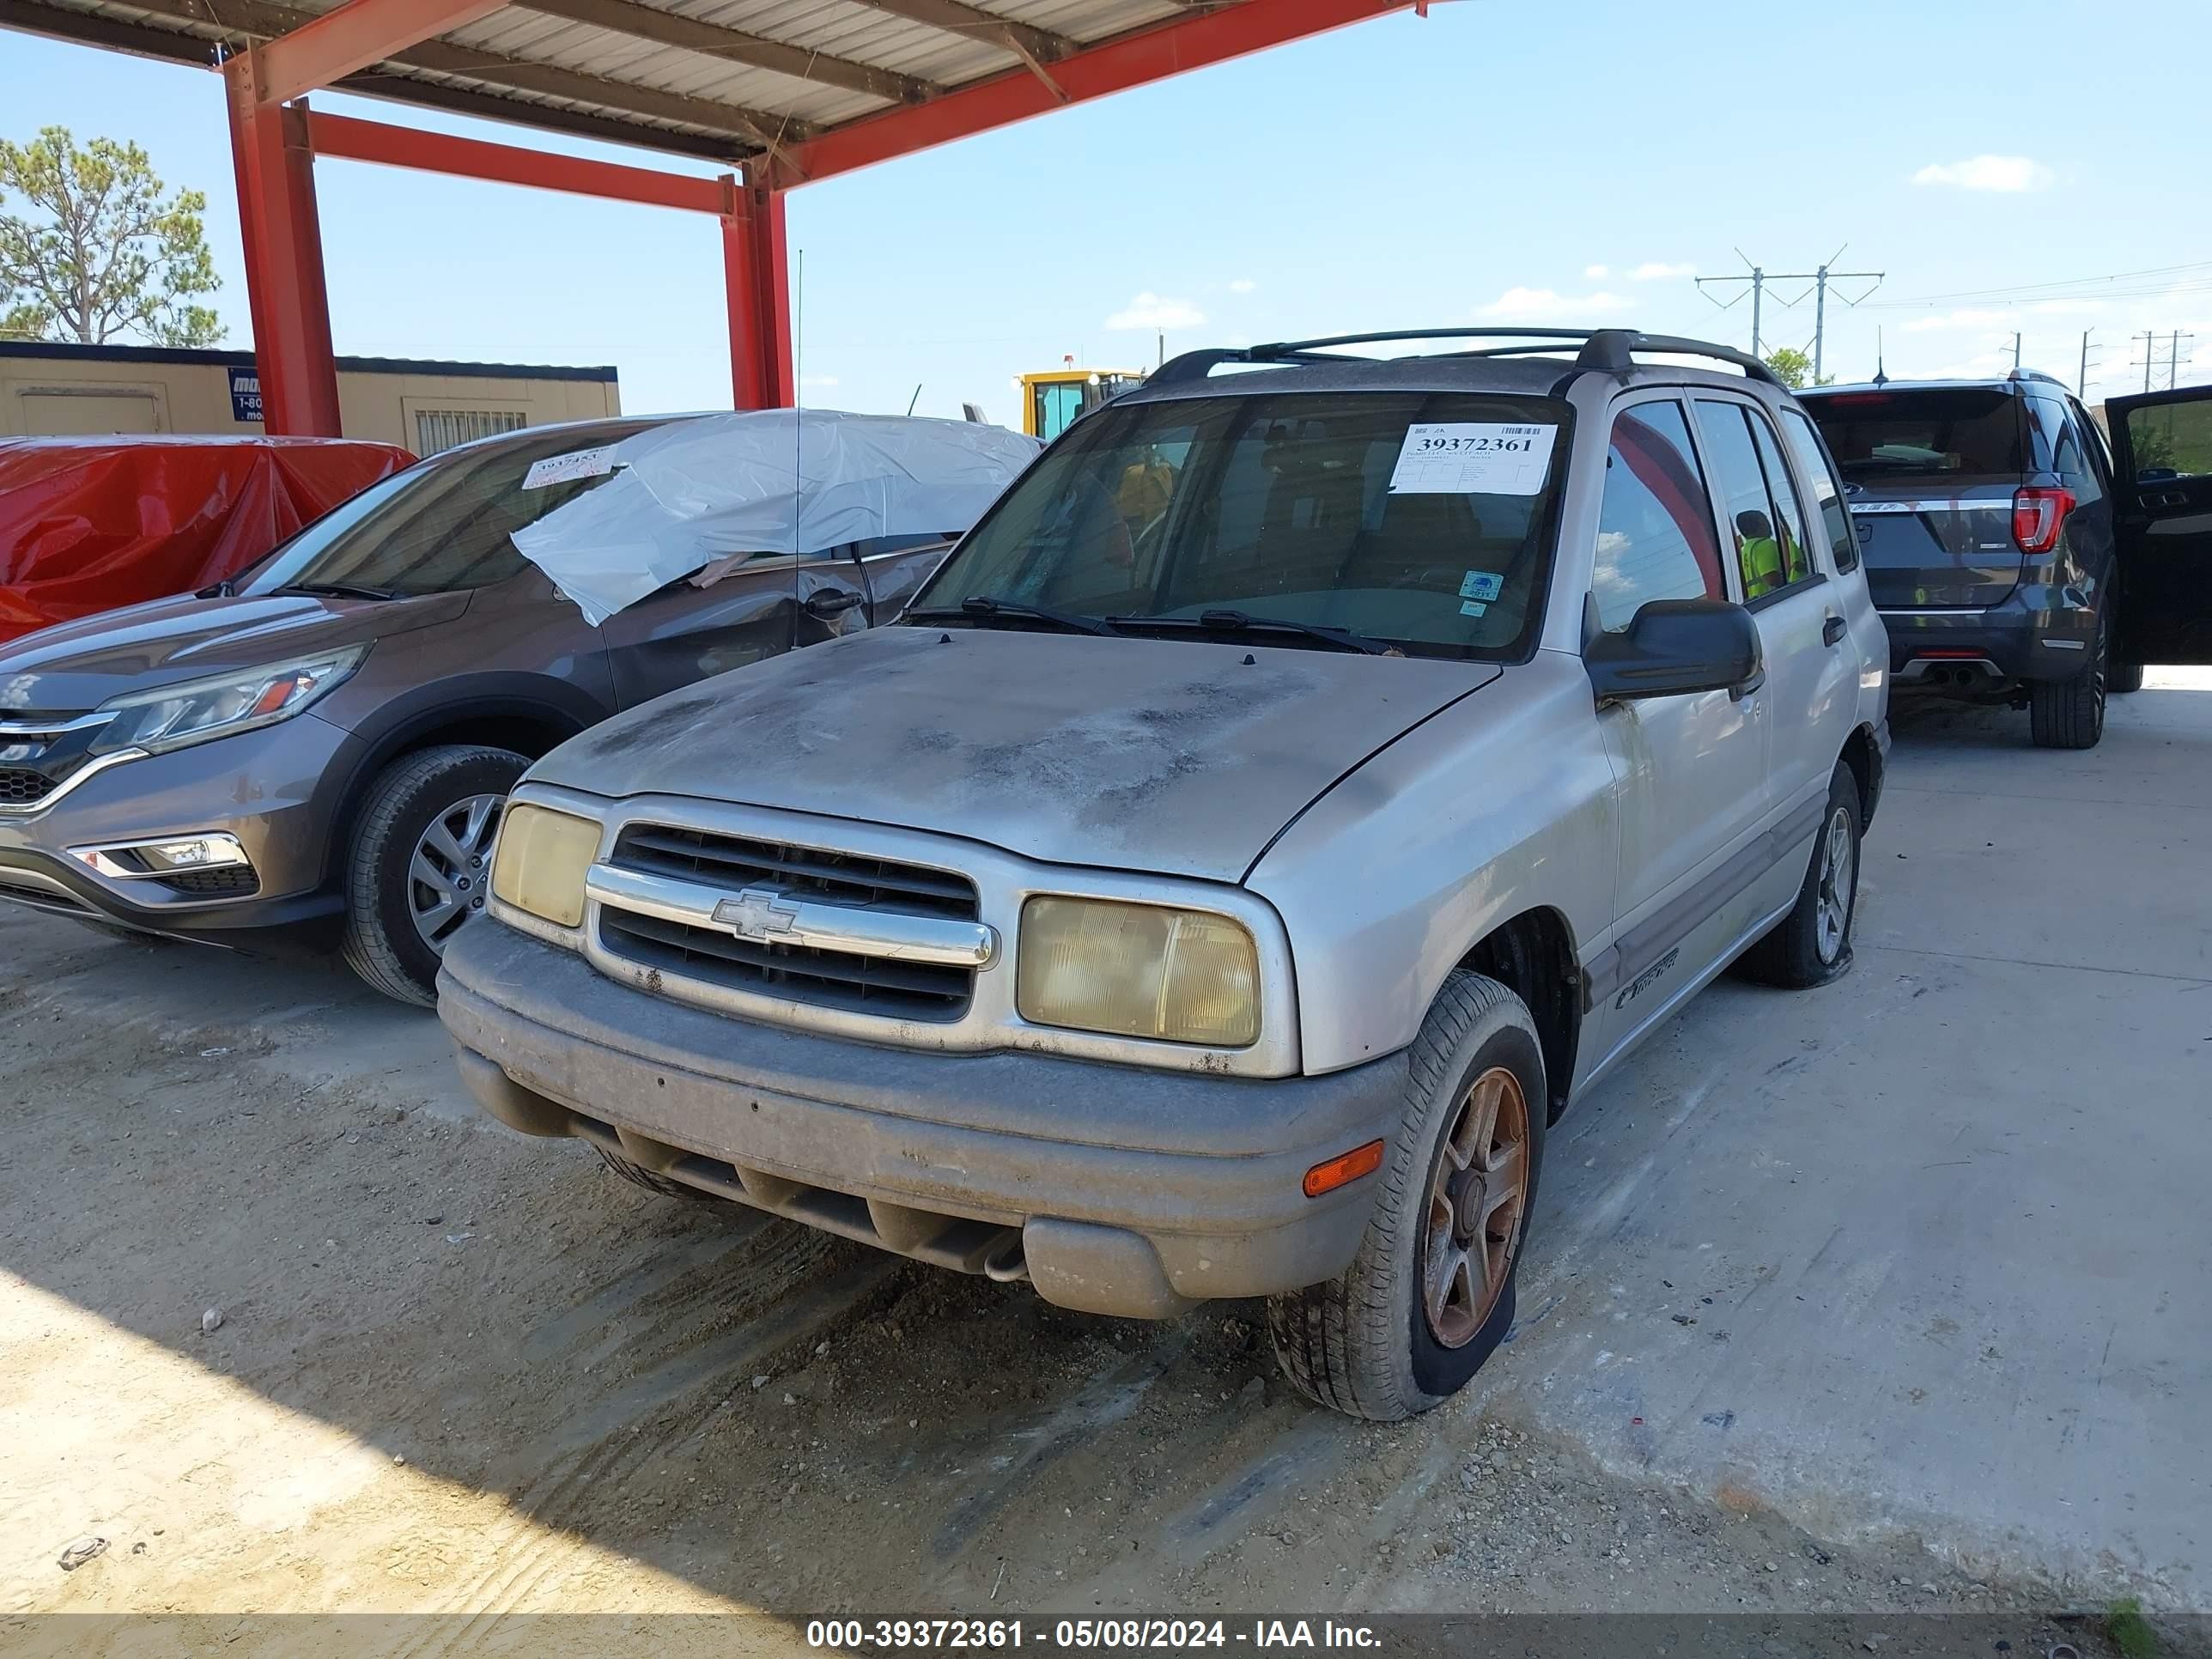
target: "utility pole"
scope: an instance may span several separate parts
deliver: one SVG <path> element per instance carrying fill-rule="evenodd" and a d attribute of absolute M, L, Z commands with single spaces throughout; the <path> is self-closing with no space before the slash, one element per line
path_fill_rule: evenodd
<path fill-rule="evenodd" d="M 2144 356 L 2142 366 L 2143 369 L 2143 390 L 2147 394 L 2151 389 L 2152 369 L 2154 358 L 2154 335 L 2147 330 L 2140 337 L 2144 344 Z"/>
<path fill-rule="evenodd" d="M 1759 356 L 1761 338 L 1761 306 L 1766 277 L 1762 269 L 1751 265 L 1748 276 L 1735 276 L 1694 278 L 1695 285 L 1702 291 L 1711 285 L 1729 283 L 1748 283 L 1752 304 L 1751 352 L 1754 356 Z M 1712 301 L 1722 309 L 1729 308 L 1743 296 L 1740 292 L 1735 300 L 1726 301 Z"/>
<path fill-rule="evenodd" d="M 1804 281 L 1812 283 L 1816 302 L 1815 324 L 1812 356 L 1812 378 L 1815 386 L 1821 380 L 1824 358 L 1825 303 L 1827 289 L 1840 281 L 1871 280 L 1877 287 L 1886 274 L 1881 272 L 1841 272 L 1832 267 L 1845 249 L 1840 248 L 1813 272 L 1768 273 L 1736 249 L 1748 269 L 1747 274 L 1695 279 L 1701 290 L 1712 284 L 1747 284 L 1752 301 L 1752 354 L 1759 356 L 1762 341 L 1763 300 L 1766 289 L 1774 283 Z M 1846 302 L 1856 306 L 1873 291 L 1872 288 Z M 1725 309 L 1743 296 L 1740 291 L 1735 300 L 1712 302 Z M 1802 292 L 1794 299 L 1780 301 L 1791 306 L 1804 296 Z"/>
<path fill-rule="evenodd" d="M 2014 337 L 2014 359 L 2013 368 L 2016 374 L 2021 367 L 2021 332 L 2015 330 Z"/>
<path fill-rule="evenodd" d="M 2077 398 L 2086 398 L 2087 372 L 2090 366 L 2089 351 L 2092 342 L 2093 331 L 2084 330 L 2081 338 L 2080 368 L 2077 381 Z"/>
<path fill-rule="evenodd" d="M 2178 374 L 2180 356 L 2179 349 L 2181 342 L 2185 338 L 2193 339 L 2194 336 L 2178 330 L 2172 334 L 2170 344 L 2168 390 L 2178 388 Z"/>

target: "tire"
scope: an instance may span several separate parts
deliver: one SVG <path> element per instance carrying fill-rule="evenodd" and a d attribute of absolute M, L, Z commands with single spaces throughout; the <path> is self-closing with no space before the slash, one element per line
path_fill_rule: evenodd
<path fill-rule="evenodd" d="M 450 744 L 424 749 L 394 760 L 374 781 L 352 830 L 344 878 L 346 911 L 342 952 L 347 963 L 371 987 L 399 1001 L 434 1006 L 439 957 L 450 929 L 433 941 L 416 923 L 423 889 L 412 873 L 418 851 L 435 861 L 443 857 L 425 842 L 434 826 L 469 802 L 506 796 L 529 763 L 519 753 L 487 746 Z M 452 928 L 465 924 L 481 906 L 489 878 L 489 836 L 499 817 L 495 804 L 482 834 L 446 839 L 479 860 L 456 872 L 453 879 L 466 891 L 458 919 L 447 917 Z"/>
<path fill-rule="evenodd" d="M 1856 777 L 1840 761 L 1833 772 L 1826 806 L 1796 902 L 1789 914 L 1746 952 L 1735 966 L 1743 977 L 1782 988 L 1805 989 L 1832 982 L 1849 971 L 1852 961 L 1851 931 L 1856 920 L 1856 900 L 1863 830 L 1863 807 Z M 1839 883 L 1834 879 L 1835 867 L 1846 859 L 1849 865 Z"/>
<path fill-rule="evenodd" d="M 1397 1421 L 1437 1406 L 1462 1388 L 1512 1328 L 1518 1267 L 1541 1162 L 1548 1094 L 1540 1040 L 1528 1008 L 1504 984 L 1472 972 L 1457 972 L 1440 990 L 1411 1049 L 1403 1124 L 1392 1140 L 1374 1208 L 1352 1264 L 1340 1278 L 1268 1300 L 1268 1324 L 1279 1366 L 1291 1385 L 1317 1403 L 1358 1418 Z M 1485 1147 L 1480 1161 L 1512 1172 L 1516 1189 L 1473 1181 L 1447 1161 L 1447 1139 L 1471 1135 Z M 1466 1253 L 1464 1275 L 1440 1274 L 1446 1293 L 1442 1322 L 1431 1305 L 1431 1268 Z M 1477 1255 L 1489 1264 L 1486 1309 L 1472 1291 Z M 1481 1129 L 1482 1099 L 1491 1097 L 1492 1128 Z M 1459 1182 L 1457 1192 L 1439 1192 L 1440 1180 Z M 1504 1141 L 1518 1133 L 1517 1159 Z"/>
<path fill-rule="evenodd" d="M 611 1174 L 632 1185 L 660 1195 L 713 1203 L 728 1203 L 732 1201 L 720 1195 L 658 1174 L 595 1145 L 593 1149 Z"/>
<path fill-rule="evenodd" d="M 2134 694 L 2142 690 L 2145 676 L 2145 665 L 2112 663 L 2107 665 L 2105 680 L 2106 696 Z"/>
<path fill-rule="evenodd" d="M 2081 750 L 2095 747 L 2104 730 L 2107 684 L 2108 623 L 2101 620 L 2091 645 L 2090 661 L 2081 672 L 2064 681 L 2035 683 L 2030 689 L 2031 736 L 2036 747 Z"/>

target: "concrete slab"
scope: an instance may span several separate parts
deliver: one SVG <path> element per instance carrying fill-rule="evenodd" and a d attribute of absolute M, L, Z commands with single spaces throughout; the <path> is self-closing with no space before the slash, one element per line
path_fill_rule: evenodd
<path fill-rule="evenodd" d="M 2212 1106 L 2212 673 L 2154 671 L 2149 690 L 2116 702 L 2104 744 L 2084 756 L 2033 750 L 2021 715 L 1949 708 L 1899 714 L 1890 791 L 1867 848 L 1856 971 L 1833 988 L 1789 995 L 1723 982 L 1571 1115 L 1553 1143 L 1519 1338 L 1490 1389 L 1587 1443 L 1607 1463 L 1779 1509 L 1833 1536 L 1904 1527 L 1967 1566 L 2143 1578 L 2182 1606 L 2212 1607 L 2212 1449 L 2203 1429 L 2212 1389 L 2212 1235 L 2201 1223 Z"/>
<path fill-rule="evenodd" d="M 2212 1338 L 2212 1237 L 2202 1222 L 2212 1096 L 2212 882 L 2203 875 L 2212 765 L 2212 674 L 2190 673 L 2117 703 L 2107 743 L 2086 756 L 2033 750 L 2022 716 L 1939 709 L 1900 716 L 1888 801 L 1869 847 L 1857 969 L 1840 985 L 1796 996 L 1725 983 L 1705 994 L 1563 1125 L 1552 1144 L 1516 1337 L 1467 1395 L 1410 1425 L 1365 1428 L 1310 1411 L 1273 1383 L 1254 1305 L 1141 1328 L 1059 1313 L 1025 1291 L 833 1250 L 811 1279 L 748 1217 L 654 1198 L 599 1176 L 583 1149 L 476 1131 L 434 1019 L 380 1001 L 335 966 L 300 969 L 185 948 L 123 945 L 50 919 L 0 913 L 0 1069 L 18 1081 L 17 1132 L 0 1174 L 0 1436 L 25 1467 L 0 1534 L 0 1607 L 684 1610 L 936 1603 L 964 1607 L 1293 1606 L 1750 1608 L 1987 1605 L 1987 1592 L 1884 1534 L 1913 1532 L 1966 1574 L 2063 1574 L 2085 1603 L 2136 1587 L 2156 1609 L 2212 1609 L 2212 1455 L 2201 1428 Z M 88 1529 L 116 1540 L 100 1565 L 64 1577 L 52 1551 Z M 1620 1480 L 1583 1480 L 1583 1449 Z"/>

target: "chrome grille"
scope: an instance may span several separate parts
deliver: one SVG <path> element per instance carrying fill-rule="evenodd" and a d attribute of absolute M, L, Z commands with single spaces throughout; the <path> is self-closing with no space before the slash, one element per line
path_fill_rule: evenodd
<path fill-rule="evenodd" d="M 907 914 L 969 921 L 979 915 L 976 889 L 966 877 L 920 866 L 672 826 L 634 825 L 621 834 L 612 860 L 617 866 L 727 885 L 734 891 L 750 886 L 772 886 L 789 895 L 843 905 L 880 908 Z"/>
<path fill-rule="evenodd" d="M 643 968 L 726 989 L 756 993 L 889 1018 L 948 1022 L 965 1014 L 973 994 L 975 968 L 740 935 L 736 928 L 649 914 L 614 901 L 600 903 L 597 942 L 609 954 Z M 701 884 L 731 896 L 765 893 L 853 915 L 974 921 L 981 908 L 975 884 L 964 876 L 919 865 L 670 825 L 635 823 L 622 832 L 609 861 L 614 869 Z"/>

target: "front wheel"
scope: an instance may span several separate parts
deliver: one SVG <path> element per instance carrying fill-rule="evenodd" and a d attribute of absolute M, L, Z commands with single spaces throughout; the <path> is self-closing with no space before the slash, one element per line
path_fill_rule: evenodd
<path fill-rule="evenodd" d="M 1339 1279 L 1269 1299 L 1269 1326 L 1279 1362 L 1290 1383 L 1318 1403 L 1370 1420 L 1398 1420 L 1437 1406 L 1464 1386 L 1512 1328 L 1516 1279 L 1541 1157 L 1548 1097 L 1538 1032 L 1526 1005 L 1508 988 L 1479 974 L 1454 973 L 1439 993 L 1411 1050 L 1403 1121 L 1392 1139 L 1374 1210 L 1352 1264 Z"/>
<path fill-rule="evenodd" d="M 489 886 L 491 848 L 507 796 L 529 763 L 519 753 L 487 746 L 449 744 L 424 749 L 392 762 L 372 784 L 352 834 L 345 876 L 346 915 L 343 955 L 366 983 L 395 1000 L 429 1007 L 436 1002 L 435 981 L 442 951 L 455 932 L 481 914 Z"/>
<path fill-rule="evenodd" d="M 2105 685 L 2107 695 L 2124 695 L 2140 692 L 2144 683 L 2145 665 L 2115 663 L 2107 665 Z"/>

